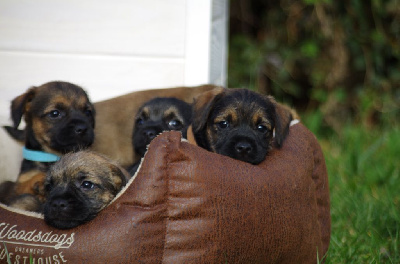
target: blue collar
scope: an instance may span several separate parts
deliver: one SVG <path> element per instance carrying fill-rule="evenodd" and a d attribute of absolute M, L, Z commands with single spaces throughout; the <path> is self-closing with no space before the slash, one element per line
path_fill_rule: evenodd
<path fill-rule="evenodd" d="M 23 158 L 27 160 L 41 162 L 55 162 L 59 160 L 60 158 L 60 157 L 54 154 L 49 153 L 41 151 L 34 150 L 30 150 L 25 147 L 23 147 Z"/>

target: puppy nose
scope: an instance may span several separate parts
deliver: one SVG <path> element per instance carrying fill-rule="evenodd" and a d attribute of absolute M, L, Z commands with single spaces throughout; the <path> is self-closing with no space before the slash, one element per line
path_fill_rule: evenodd
<path fill-rule="evenodd" d="M 75 133 L 79 135 L 84 134 L 87 130 L 88 129 L 87 125 L 83 124 L 79 124 L 75 126 Z"/>
<path fill-rule="evenodd" d="M 245 141 L 242 141 L 238 142 L 235 146 L 235 150 L 240 154 L 247 154 L 251 152 L 252 151 L 252 147 L 251 144 Z"/>
<path fill-rule="evenodd" d="M 58 198 L 60 199 L 54 199 L 53 202 L 52 200 L 50 205 L 53 210 L 59 211 L 66 210 L 68 207 L 68 202 L 64 199 Z"/>
<path fill-rule="evenodd" d="M 155 130 L 153 129 L 149 129 L 147 130 L 146 130 L 143 132 L 144 136 L 151 140 L 156 137 L 157 134 Z"/>

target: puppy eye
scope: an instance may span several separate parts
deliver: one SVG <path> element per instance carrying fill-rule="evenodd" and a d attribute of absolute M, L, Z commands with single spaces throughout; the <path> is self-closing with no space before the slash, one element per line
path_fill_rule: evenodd
<path fill-rule="evenodd" d="M 144 122 L 145 121 L 141 118 L 138 118 L 136 121 L 136 125 L 142 125 Z"/>
<path fill-rule="evenodd" d="M 49 112 L 48 115 L 50 118 L 55 119 L 60 118 L 61 116 L 61 112 L 58 110 L 53 110 Z"/>
<path fill-rule="evenodd" d="M 172 120 L 168 122 L 168 125 L 170 129 L 177 129 L 181 128 L 182 124 L 179 120 Z"/>
<path fill-rule="evenodd" d="M 229 126 L 229 125 L 228 121 L 224 121 L 226 120 L 222 121 L 221 121 L 217 123 L 218 128 L 223 129 L 230 127 Z"/>
<path fill-rule="evenodd" d="M 53 186 L 52 182 L 46 184 L 45 184 L 44 188 L 45 186 L 45 191 L 48 192 L 50 192 L 52 190 Z"/>
<path fill-rule="evenodd" d="M 258 131 L 262 133 L 266 133 L 268 130 L 268 128 L 266 126 L 262 125 L 258 125 L 257 128 Z"/>
<path fill-rule="evenodd" d="M 89 181 L 84 181 L 81 183 L 81 187 L 84 189 L 88 189 L 86 190 L 90 189 L 93 189 L 95 186 L 95 184 Z"/>
<path fill-rule="evenodd" d="M 89 117 L 93 116 L 92 115 L 92 111 L 90 109 L 86 109 L 84 112 L 85 115 Z"/>

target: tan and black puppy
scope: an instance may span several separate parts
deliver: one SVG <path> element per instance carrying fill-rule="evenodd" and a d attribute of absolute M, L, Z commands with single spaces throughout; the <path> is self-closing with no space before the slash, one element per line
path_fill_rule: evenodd
<path fill-rule="evenodd" d="M 288 133 L 290 123 L 296 113 L 290 109 L 277 103 L 273 97 L 259 94 L 246 89 L 234 89 L 218 88 L 202 94 L 195 98 L 193 109 L 193 121 L 192 128 L 195 141 L 199 146 L 211 151 L 253 164 L 257 164 L 263 161 L 273 145 L 275 132 L 275 145 L 280 149 Z"/>
<path fill-rule="evenodd" d="M 44 176 L 49 166 L 59 159 L 60 156 L 71 151 L 75 151 L 89 147 L 94 141 L 95 110 L 86 93 L 82 88 L 71 83 L 55 81 L 47 83 L 37 87 L 33 87 L 29 89 L 23 94 L 15 98 L 11 104 L 11 117 L 14 125 L 4 127 L 11 136 L 17 140 L 24 142 L 23 159 L 18 179 L 15 188 L 15 195 L 26 194 L 24 193 L 39 195 L 42 199 L 43 184 Z M 17 129 L 24 117 L 26 126 L 24 130 Z"/>
<path fill-rule="evenodd" d="M 146 102 L 140 107 L 135 118 L 132 140 L 133 147 L 138 156 L 143 157 L 147 149 L 147 147 L 154 138 L 163 131 L 170 131 L 172 130 L 181 131 L 184 138 L 186 138 L 187 129 L 191 122 L 192 109 L 190 104 L 176 98 L 168 97 L 157 97 Z M 138 164 L 136 162 L 130 169 L 131 175 L 135 172 Z"/>
<path fill-rule="evenodd" d="M 75 227 L 84 223 L 92 219 L 105 207 L 110 203 L 126 183 L 130 177 L 127 171 L 109 159 L 99 154 L 89 151 L 79 151 L 79 152 L 67 154 L 62 157 L 60 161 L 51 166 L 46 176 L 45 184 L 46 194 L 46 200 L 43 207 L 44 218 L 47 224 L 60 229 L 67 229 Z"/>

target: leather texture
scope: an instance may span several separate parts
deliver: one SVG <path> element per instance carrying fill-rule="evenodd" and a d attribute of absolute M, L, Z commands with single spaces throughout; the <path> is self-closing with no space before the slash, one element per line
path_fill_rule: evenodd
<path fill-rule="evenodd" d="M 4 206 L 0 206 L 0 242 L 0 263 L 6 263 L 4 247 L 11 253 L 11 261 L 22 263 L 31 253 L 36 263 L 119 263 L 317 263 L 317 255 L 321 259 L 327 251 L 330 238 L 330 209 L 328 179 L 323 153 L 314 135 L 300 123 L 292 126 L 283 147 L 272 151 L 265 161 L 256 166 L 206 151 L 181 139 L 180 132 L 165 132 L 153 140 L 137 174 L 118 197 L 93 220 L 88 223 L 69 230 L 58 230 L 47 226 L 41 218 L 12 211 Z"/>

